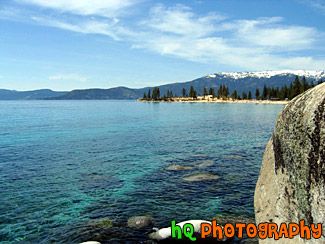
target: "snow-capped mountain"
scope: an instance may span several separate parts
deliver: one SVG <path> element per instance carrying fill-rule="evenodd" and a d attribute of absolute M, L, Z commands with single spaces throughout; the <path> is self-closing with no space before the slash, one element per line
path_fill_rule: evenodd
<path fill-rule="evenodd" d="M 216 78 L 217 76 L 221 76 L 236 79 L 242 79 L 247 77 L 266 78 L 270 78 L 276 76 L 288 76 L 293 75 L 301 77 L 304 76 L 307 78 L 316 80 L 324 79 L 325 77 L 325 71 L 300 70 L 283 70 L 279 71 L 271 71 L 251 72 L 223 72 L 212 74 L 205 76 L 207 78 Z"/>
<path fill-rule="evenodd" d="M 256 87 L 262 91 L 264 85 L 275 88 L 281 88 L 285 85 L 290 86 L 290 83 L 294 82 L 297 75 L 301 78 L 305 76 L 308 82 L 314 82 L 315 86 L 321 78 L 325 82 L 325 71 L 297 70 L 283 70 L 281 71 L 244 72 L 223 72 L 207 75 L 191 81 L 168 84 L 159 86 L 161 95 L 166 94 L 167 90 L 171 91 L 176 95 L 181 95 L 183 87 L 188 92 L 191 86 L 201 94 L 202 94 L 204 88 L 214 88 L 216 92 L 222 84 L 228 86 L 231 94 L 236 89 L 239 94 L 250 91 L 255 94 Z M 114 87 L 116 88 L 104 89 L 96 89 L 74 90 L 58 97 L 51 97 L 50 95 L 34 97 L 30 97 L 17 98 L 14 91 L 0 90 L 0 99 L 36 99 L 41 98 L 67 100 L 74 99 L 88 99 L 137 99 L 143 96 L 143 94 L 148 92 L 149 88 L 152 92 L 153 87 L 148 87 L 137 89 L 133 89 L 125 87 Z"/>

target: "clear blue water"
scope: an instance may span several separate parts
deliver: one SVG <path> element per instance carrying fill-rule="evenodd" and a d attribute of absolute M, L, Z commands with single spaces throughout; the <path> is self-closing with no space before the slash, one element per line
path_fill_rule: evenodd
<path fill-rule="evenodd" d="M 88 240 L 100 240 L 104 243 L 139 243 L 147 238 L 143 231 L 131 230 L 126 227 L 128 217 L 139 215 L 149 215 L 154 218 L 158 227 L 169 226 L 171 220 L 182 221 L 189 219 L 209 219 L 217 215 L 224 215 L 254 217 L 253 194 L 266 144 L 272 133 L 276 117 L 284 105 L 240 104 L 141 103 L 133 101 L 0 101 L 0 243 L 76 243 Z M 214 164 L 206 168 L 189 171 L 167 171 L 167 167 L 173 164 L 197 166 L 203 160 L 213 160 Z M 186 182 L 182 178 L 190 174 L 203 171 L 218 175 L 220 179 L 198 182 Z M 111 228 L 96 225 L 96 221 L 104 218 L 115 221 Z M 202 153 L 207 157 L 194 157 Z"/>

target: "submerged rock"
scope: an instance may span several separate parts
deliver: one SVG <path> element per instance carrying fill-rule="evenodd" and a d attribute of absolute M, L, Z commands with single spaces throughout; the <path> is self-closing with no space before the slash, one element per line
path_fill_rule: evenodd
<path fill-rule="evenodd" d="M 232 156 L 228 156 L 227 159 L 244 159 L 245 157 L 244 156 L 234 155 Z"/>
<path fill-rule="evenodd" d="M 171 166 L 167 167 L 167 170 L 175 171 L 186 170 L 192 170 L 195 168 L 190 166 L 174 165 L 169 165 Z"/>
<path fill-rule="evenodd" d="M 133 216 L 128 219 L 128 227 L 132 228 L 136 228 L 137 229 L 149 226 L 153 224 L 153 219 L 151 217 L 145 216 Z"/>
<path fill-rule="evenodd" d="M 90 228 L 108 228 L 113 227 L 114 220 L 113 220 L 109 218 L 101 218 L 99 219 L 95 219 L 88 222 L 86 226 L 88 226 Z"/>
<path fill-rule="evenodd" d="M 208 180 L 215 180 L 220 178 L 219 176 L 211 174 L 212 173 L 199 173 L 195 174 L 188 176 L 182 179 L 185 181 L 192 182 Z"/>
<path fill-rule="evenodd" d="M 313 223 L 322 223 L 325 218 L 325 104 L 325 84 L 321 84 L 313 88 L 298 96 L 285 106 L 278 116 L 273 134 L 266 148 L 258 181 L 256 186 L 254 200 L 256 220 L 257 224 L 264 222 L 287 223 L 292 222 L 297 224 L 301 220 L 305 220 L 305 224 L 309 225 Z M 306 240 L 297 237 L 293 239 L 288 239 L 282 238 L 276 243 L 325 243 L 325 238 Z M 272 238 L 261 241 L 264 243 L 275 243 Z"/>
<path fill-rule="evenodd" d="M 80 243 L 81 244 L 102 244 L 100 242 L 94 241 L 89 241 Z"/>
<path fill-rule="evenodd" d="M 209 157 L 207 155 L 203 154 L 195 154 L 197 155 L 193 155 L 193 157 Z"/>
<path fill-rule="evenodd" d="M 201 161 L 200 165 L 199 163 L 197 167 L 200 168 L 205 168 L 213 165 L 214 163 L 214 161 L 210 160 L 203 160 L 205 161 Z"/>

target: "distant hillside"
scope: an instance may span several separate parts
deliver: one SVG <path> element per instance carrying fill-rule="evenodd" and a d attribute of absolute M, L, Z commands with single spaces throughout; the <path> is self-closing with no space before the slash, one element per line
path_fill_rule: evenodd
<path fill-rule="evenodd" d="M 230 93 L 231 93 L 236 89 L 239 94 L 250 91 L 255 95 L 255 89 L 258 88 L 262 91 L 265 84 L 269 87 L 280 88 L 286 84 L 288 86 L 295 80 L 296 74 L 300 77 L 305 76 L 308 82 L 314 81 L 316 82 L 321 79 L 325 79 L 325 71 L 303 71 L 305 70 L 291 71 L 286 70 L 284 71 L 275 71 L 253 72 L 215 73 L 187 82 L 179 83 L 175 83 L 158 86 L 160 90 L 161 95 L 166 94 L 167 90 L 172 91 L 174 95 L 181 96 L 183 87 L 188 91 L 191 85 L 201 94 L 204 87 L 208 88 L 213 88 L 217 91 L 220 85 L 224 84 L 229 87 Z M 95 99 L 137 99 L 142 97 L 144 92 L 148 92 L 149 88 L 152 92 L 153 87 L 149 87 L 138 89 L 134 89 L 123 87 L 115 87 L 117 88 L 105 89 L 96 89 L 74 90 L 60 97 L 53 97 L 49 99 L 67 100 L 74 99 L 74 100 Z"/>
<path fill-rule="evenodd" d="M 297 71 L 285 70 L 283 71 L 246 72 L 226 72 L 211 74 L 188 82 L 167 84 L 159 86 L 161 96 L 165 94 L 169 89 L 175 95 L 181 96 L 183 87 L 188 93 L 190 86 L 194 86 L 195 90 L 202 94 L 203 88 L 215 88 L 216 92 L 220 85 L 224 84 L 229 87 L 230 94 L 236 89 L 240 96 L 244 90 L 247 94 L 250 90 L 254 96 L 256 87 L 262 91 L 264 85 L 275 88 L 277 87 L 282 88 L 285 84 L 288 86 L 294 81 L 297 74 L 301 79 L 304 75 L 308 82 L 314 81 L 315 83 L 321 79 L 325 80 L 325 71 L 311 71 L 299 70 Z M 74 90 L 70 92 L 57 92 L 45 89 L 41 90 L 21 92 L 9 90 L 0 90 L 0 100 L 28 100 L 35 99 L 58 100 L 97 100 L 120 99 L 137 99 L 142 97 L 144 92 L 148 92 L 149 88 L 152 92 L 153 87 L 150 87 L 135 89 L 124 87 L 115 87 L 117 88 L 103 89 L 94 89 Z"/>
<path fill-rule="evenodd" d="M 68 92 L 59 92 L 53 91 L 49 89 L 45 89 L 29 91 L 18 91 L 12 90 L 0 89 L 0 100 L 32 100 L 44 98 L 55 97 L 61 96 L 67 93 Z"/>
<path fill-rule="evenodd" d="M 117 88 L 103 89 L 90 89 L 78 90 L 74 90 L 63 95 L 58 97 L 53 97 L 45 99 L 48 100 L 95 100 L 93 99 L 100 100 L 110 100 L 114 99 L 118 100 L 127 99 L 137 99 L 143 95 L 143 92 L 147 89 L 133 89 L 125 87 L 115 87 Z"/>

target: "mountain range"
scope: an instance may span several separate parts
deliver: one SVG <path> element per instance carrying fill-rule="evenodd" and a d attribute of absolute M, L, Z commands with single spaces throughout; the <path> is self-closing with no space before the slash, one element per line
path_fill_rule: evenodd
<path fill-rule="evenodd" d="M 30 100 L 43 99 L 53 97 L 58 97 L 63 95 L 67 93 L 68 92 L 61 92 L 53 91 L 49 89 L 44 89 L 29 91 L 18 91 L 14 90 L 0 89 L 0 100 Z"/>
<path fill-rule="evenodd" d="M 296 76 L 302 77 L 305 76 L 308 82 L 316 82 L 323 79 L 325 80 L 325 71 L 295 70 L 284 70 L 282 71 L 243 72 L 223 72 L 210 74 L 194 80 L 186 82 L 174 83 L 158 86 L 160 90 L 161 95 L 166 94 L 167 90 L 172 91 L 174 95 L 180 96 L 184 87 L 188 93 L 190 86 L 193 86 L 198 93 L 202 93 L 204 87 L 208 88 L 213 88 L 217 91 L 220 85 L 224 84 L 229 87 L 230 93 L 236 89 L 240 95 L 243 91 L 247 92 L 251 91 L 255 95 L 255 89 L 258 88 L 262 91 L 264 84 L 269 87 L 280 88 L 285 85 L 289 86 L 295 79 Z M 136 89 L 124 87 L 114 87 L 116 88 L 104 89 L 93 89 L 73 90 L 69 92 L 58 92 L 47 89 L 31 91 L 17 91 L 0 89 L 0 100 L 32 100 L 36 99 L 53 100 L 97 100 L 120 99 L 137 99 L 142 97 L 144 93 L 148 93 L 149 88 L 152 92 L 153 87 L 148 87 Z"/>

